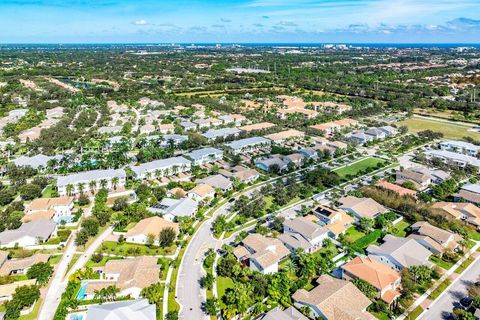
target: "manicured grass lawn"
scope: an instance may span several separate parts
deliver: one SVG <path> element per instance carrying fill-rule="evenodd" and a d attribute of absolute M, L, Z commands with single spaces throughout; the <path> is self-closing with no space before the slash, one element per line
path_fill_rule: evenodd
<path fill-rule="evenodd" d="M 363 252 L 369 245 L 373 244 L 377 244 L 379 239 L 383 236 L 383 232 L 380 230 L 374 230 L 374 231 L 367 234 L 363 237 L 354 242 L 351 247 L 356 251 L 359 252 Z"/>
<path fill-rule="evenodd" d="M 420 306 L 418 306 L 405 318 L 408 320 L 413 320 L 417 318 L 423 311 L 423 308 Z"/>
<path fill-rule="evenodd" d="M 122 257 L 103 257 L 101 261 L 97 263 L 95 262 L 90 259 L 86 264 L 87 267 L 101 267 L 105 266 L 106 263 L 110 260 L 119 260 L 124 258 Z"/>
<path fill-rule="evenodd" d="M 389 316 L 385 313 L 381 312 L 369 312 L 373 315 L 378 319 L 381 320 L 390 320 Z"/>
<path fill-rule="evenodd" d="M 386 161 L 381 159 L 371 157 L 362 160 L 358 162 L 346 166 L 334 171 L 342 178 L 346 177 L 348 175 L 354 176 L 356 175 L 361 171 L 371 167 L 374 168 L 380 163 L 384 163 Z"/>
<path fill-rule="evenodd" d="M 451 284 L 451 281 L 448 279 L 447 279 L 439 285 L 430 295 L 430 298 L 434 300 L 444 291 L 448 288 L 447 287 Z"/>
<path fill-rule="evenodd" d="M 175 251 L 176 247 L 177 246 L 173 245 L 167 248 L 153 247 L 149 247 L 144 245 L 129 243 L 124 242 L 120 243 L 113 241 L 104 241 L 99 249 L 100 252 L 108 254 L 113 254 L 119 256 L 124 256 L 126 255 L 131 256 L 154 255 L 172 255 Z"/>
<path fill-rule="evenodd" d="M 55 265 L 59 263 L 63 256 L 64 255 L 54 255 L 50 257 L 49 261 L 48 261 L 50 265 Z"/>
<path fill-rule="evenodd" d="M 434 255 L 430 256 L 429 260 L 434 263 L 438 266 L 446 270 L 449 270 L 454 264 L 454 263 L 446 261 L 436 256 L 432 256 Z"/>
<path fill-rule="evenodd" d="M 37 316 L 39 312 L 41 304 L 42 304 L 42 300 L 43 299 L 39 298 L 35 305 L 35 306 L 31 313 L 27 315 L 18 317 L 18 320 L 33 320 L 37 319 Z"/>
<path fill-rule="evenodd" d="M 469 131 L 470 127 L 458 123 L 441 121 L 433 118 L 427 119 L 415 117 L 412 117 L 397 124 L 401 126 L 406 125 L 410 132 L 417 132 L 429 129 L 434 131 L 443 133 L 445 138 L 450 139 L 460 139 L 466 136 L 471 137 L 475 139 L 480 139 L 480 134 L 475 132 Z"/>
<path fill-rule="evenodd" d="M 362 232 L 357 229 L 356 226 L 352 226 L 346 230 L 345 235 L 345 240 L 351 243 L 353 243 L 364 236 L 365 236 L 365 233 Z"/>
<path fill-rule="evenodd" d="M 398 237 L 405 237 L 406 235 L 406 231 L 404 230 L 410 226 L 410 224 L 403 220 L 401 221 L 391 228 L 395 230 L 392 230 L 391 234 Z"/>
<path fill-rule="evenodd" d="M 458 274 L 460 274 L 475 260 L 471 257 L 470 257 L 466 259 L 454 272 Z"/>
<path fill-rule="evenodd" d="M 54 187 L 52 185 L 48 185 L 44 190 L 42 194 L 42 197 L 45 198 L 51 198 L 52 196 L 53 190 L 54 192 Z"/>
<path fill-rule="evenodd" d="M 469 230 L 468 233 L 468 237 L 473 240 L 478 241 L 480 241 L 480 233 L 476 231 L 472 230 Z"/>
<path fill-rule="evenodd" d="M 80 257 L 83 254 L 74 254 L 74 255 L 67 268 L 67 272 L 69 271 L 72 266 L 73 268 L 73 266 Z"/>
<path fill-rule="evenodd" d="M 227 277 L 217 277 L 216 281 L 218 297 L 220 305 L 224 306 L 223 305 L 222 298 L 224 296 L 225 292 L 228 288 L 233 288 L 234 285 L 233 280 Z"/>

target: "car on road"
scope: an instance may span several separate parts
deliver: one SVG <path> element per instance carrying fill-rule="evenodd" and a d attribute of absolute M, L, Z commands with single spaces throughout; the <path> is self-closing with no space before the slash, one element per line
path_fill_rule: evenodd
<path fill-rule="evenodd" d="M 472 304 L 473 303 L 473 299 L 469 297 L 465 297 L 460 300 L 460 302 L 461 306 L 465 308 L 465 309 L 469 308 Z"/>

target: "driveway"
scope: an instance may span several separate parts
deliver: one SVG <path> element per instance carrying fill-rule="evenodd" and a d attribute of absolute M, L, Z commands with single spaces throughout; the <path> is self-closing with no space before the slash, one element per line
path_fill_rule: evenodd
<path fill-rule="evenodd" d="M 459 300 L 467 295 L 467 288 L 478 280 L 480 276 L 480 260 L 478 257 L 473 264 L 469 268 L 460 278 L 455 279 L 453 284 L 430 306 L 428 310 L 423 313 L 418 319 L 428 320 L 431 319 L 448 319 L 455 305 L 459 303 Z"/>

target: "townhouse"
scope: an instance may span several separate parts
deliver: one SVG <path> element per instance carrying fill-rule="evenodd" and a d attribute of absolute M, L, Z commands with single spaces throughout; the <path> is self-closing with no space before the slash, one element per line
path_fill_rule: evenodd
<path fill-rule="evenodd" d="M 131 166 L 130 168 L 134 173 L 136 179 L 141 180 L 152 178 L 166 177 L 190 171 L 192 162 L 183 157 L 179 156 L 180 157 L 173 157 L 165 159 L 157 160 L 150 162 L 141 164 L 137 166 Z"/>
<path fill-rule="evenodd" d="M 249 153 L 257 151 L 266 151 L 270 150 L 271 140 L 261 137 L 252 137 L 249 138 L 233 141 L 229 143 L 225 144 L 225 146 L 230 153 L 234 155 Z"/>
<path fill-rule="evenodd" d="M 201 148 L 203 149 L 198 149 L 190 152 L 184 155 L 187 157 L 192 161 L 192 165 L 200 166 L 206 163 L 212 163 L 223 159 L 223 151 L 220 150 L 215 148 Z"/>
<path fill-rule="evenodd" d="M 56 186 L 60 196 L 73 195 L 81 193 L 88 190 L 95 191 L 104 188 L 108 190 L 112 190 L 125 185 L 126 179 L 126 172 L 122 169 L 108 169 L 104 170 L 96 170 L 88 171 L 62 176 L 58 176 Z"/>

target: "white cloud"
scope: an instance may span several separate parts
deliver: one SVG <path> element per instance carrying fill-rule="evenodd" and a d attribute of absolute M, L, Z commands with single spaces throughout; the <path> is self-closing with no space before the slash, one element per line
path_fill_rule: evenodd
<path fill-rule="evenodd" d="M 141 26 L 148 25 L 148 22 L 146 20 L 142 19 L 138 20 L 137 20 L 133 22 L 134 25 Z"/>

